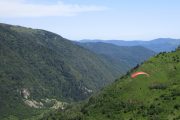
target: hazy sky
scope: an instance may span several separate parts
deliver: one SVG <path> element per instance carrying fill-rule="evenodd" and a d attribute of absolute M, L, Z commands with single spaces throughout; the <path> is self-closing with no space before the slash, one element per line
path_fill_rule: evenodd
<path fill-rule="evenodd" d="M 131 40 L 148 40 L 156 38 L 163 37 L 180 38 L 180 0 L 0 0 L 0 22 L 5 23 L 25 26 L 34 28 L 38 28 L 48 30 L 59 34 L 66 38 L 74 40 L 87 39 L 108 39 Z"/>

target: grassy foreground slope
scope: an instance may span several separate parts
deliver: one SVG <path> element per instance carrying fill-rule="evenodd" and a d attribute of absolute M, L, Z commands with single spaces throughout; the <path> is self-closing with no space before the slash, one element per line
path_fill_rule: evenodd
<path fill-rule="evenodd" d="M 154 57 L 150 59 L 140 66 L 134 69 L 129 73 L 125 76 L 120 79 L 118 79 L 111 85 L 102 90 L 100 93 L 90 98 L 88 102 L 83 105 L 79 107 L 76 106 L 63 112 L 64 111 L 57 112 L 55 115 L 51 114 L 51 117 L 46 118 L 50 120 L 52 119 L 67 120 L 179 120 L 180 118 L 180 48 L 174 52 L 166 53 L 161 53 Z M 137 71 L 144 71 L 150 74 L 149 78 L 143 75 L 139 76 L 134 79 L 130 78 L 130 74 Z"/>

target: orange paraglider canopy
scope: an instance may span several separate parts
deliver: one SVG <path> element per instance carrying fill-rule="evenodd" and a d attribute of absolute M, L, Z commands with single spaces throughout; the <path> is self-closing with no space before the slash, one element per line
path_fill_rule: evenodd
<path fill-rule="evenodd" d="M 131 73 L 131 78 L 135 78 L 139 75 L 144 75 L 149 76 L 149 74 L 144 72 L 136 72 L 132 74 Z"/>

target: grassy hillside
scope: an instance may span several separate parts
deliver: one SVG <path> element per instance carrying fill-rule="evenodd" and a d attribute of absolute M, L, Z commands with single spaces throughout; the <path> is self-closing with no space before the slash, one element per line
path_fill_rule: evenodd
<path fill-rule="evenodd" d="M 52 98 L 63 101 L 77 101 L 82 100 L 86 98 L 91 94 L 115 79 L 115 75 L 112 69 L 114 68 L 109 68 L 97 55 L 67 40 L 56 34 L 47 31 L 8 25 L 4 24 L 0 24 L 0 119 L 7 116 L 12 115 L 23 118 L 34 115 L 39 114 L 40 110 L 34 109 L 24 104 L 25 99 L 31 100 L 41 101 L 47 98 L 52 99 Z M 24 90 L 30 94 L 26 99 L 23 92 Z"/>
<path fill-rule="evenodd" d="M 179 120 L 180 118 L 180 73 L 180 48 L 174 52 L 166 53 L 161 53 L 154 57 L 150 59 L 140 66 L 134 69 L 129 73 L 121 78 L 116 80 L 113 84 L 109 86 L 104 89 L 98 94 L 90 98 L 88 102 L 83 105 L 78 106 L 74 106 L 74 107 L 65 111 L 61 111 L 51 115 L 51 117 L 45 117 L 50 119 L 69 120 L 128 120 Z M 139 76 L 134 79 L 130 78 L 130 74 L 137 71 L 143 71 L 148 73 L 151 75 L 148 77 L 143 75 Z"/>
<path fill-rule="evenodd" d="M 101 56 L 102 60 L 106 59 L 105 60 L 117 71 L 117 74 L 122 72 L 125 73 L 130 69 L 137 65 L 138 64 L 146 60 L 150 57 L 156 54 L 152 51 L 143 47 L 139 46 L 118 46 L 111 44 L 99 42 L 95 43 L 91 43 L 91 42 L 89 43 L 77 43 L 80 45 L 84 47 Z"/>

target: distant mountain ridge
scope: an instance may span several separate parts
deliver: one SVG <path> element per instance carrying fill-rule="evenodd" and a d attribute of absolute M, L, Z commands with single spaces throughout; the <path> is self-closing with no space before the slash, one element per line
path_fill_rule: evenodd
<path fill-rule="evenodd" d="M 152 51 L 144 47 L 140 46 L 118 46 L 110 43 L 96 42 L 90 42 L 88 43 L 76 43 L 83 47 L 90 50 L 91 51 L 101 56 L 102 60 L 105 59 L 108 63 L 109 64 L 118 72 L 116 73 L 125 73 L 130 69 L 140 63 L 146 60 L 150 57 L 156 54 Z"/>
<path fill-rule="evenodd" d="M 92 40 L 84 39 L 86 40 L 81 40 L 79 41 L 83 43 L 86 42 L 99 42 L 110 43 L 120 46 L 142 46 L 152 50 L 158 53 L 161 52 L 166 52 L 164 51 L 168 52 L 174 50 L 175 50 L 175 47 L 176 49 L 179 44 L 180 46 L 180 39 L 164 38 L 160 38 L 152 40 L 148 41 L 144 41 L 138 40 L 131 41 L 117 40 Z"/>

